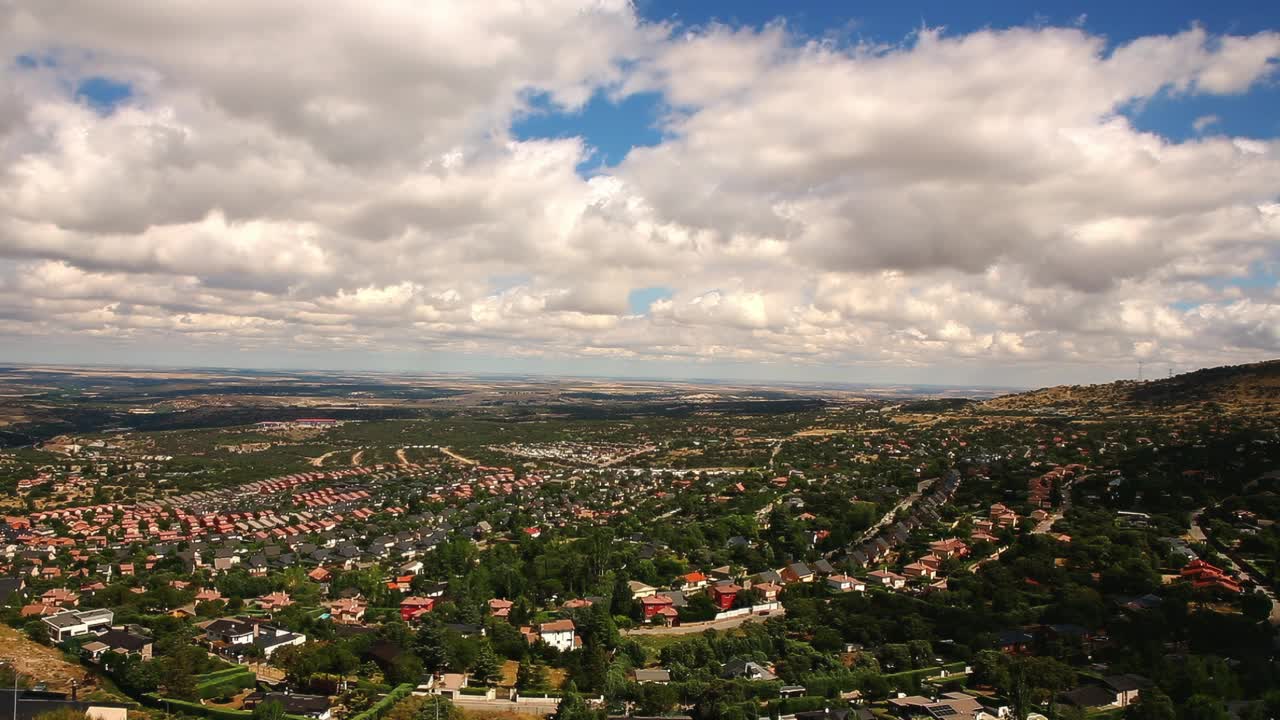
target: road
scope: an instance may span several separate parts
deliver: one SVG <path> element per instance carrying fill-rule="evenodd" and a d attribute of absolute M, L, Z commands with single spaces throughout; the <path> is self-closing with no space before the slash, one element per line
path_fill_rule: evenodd
<path fill-rule="evenodd" d="M 338 453 L 338 450 L 334 450 L 325 453 L 318 457 L 310 458 L 311 465 L 315 467 L 322 467 L 325 461 L 331 456 Z"/>
<path fill-rule="evenodd" d="M 675 635 L 696 634 L 709 630 L 722 630 L 735 628 L 747 622 L 754 621 L 762 621 L 768 618 L 785 616 L 785 607 L 779 608 L 764 614 L 750 614 L 718 621 L 711 621 L 695 623 L 688 623 L 673 627 L 657 626 L 644 627 L 625 630 L 621 633 L 630 636 L 659 635 Z"/>
<path fill-rule="evenodd" d="M 937 479 L 919 481 L 915 491 L 910 494 L 888 512 L 874 525 L 865 532 L 854 545 L 860 545 L 872 539 L 886 526 L 892 523 L 898 511 L 909 507 L 919 500 L 926 490 L 934 484 Z"/>
<path fill-rule="evenodd" d="M 467 458 L 455 452 L 450 448 L 441 446 L 440 451 L 444 454 L 466 465 L 479 465 L 477 461 Z"/>
<path fill-rule="evenodd" d="M 1272 604 L 1269 620 L 1273 626 L 1280 626 L 1280 601 L 1272 590 L 1258 578 L 1253 575 L 1244 567 L 1238 564 L 1229 556 L 1222 552 L 1220 547 L 1214 546 L 1226 560 L 1228 570 L 1234 571 L 1241 577 L 1251 582 L 1268 597 Z M 1200 508 L 1192 513 L 1190 526 L 1188 534 L 1193 541 L 1202 542 L 1210 542 L 1208 536 L 1200 522 L 1200 517 L 1206 508 Z"/>
<path fill-rule="evenodd" d="M 1063 483 L 1061 490 L 1062 501 L 1059 507 L 1055 510 L 1044 520 L 1037 524 L 1033 530 L 1033 534 L 1043 534 L 1048 533 L 1056 522 L 1064 517 L 1066 513 L 1070 508 L 1071 498 L 1071 484 L 1069 481 Z"/>

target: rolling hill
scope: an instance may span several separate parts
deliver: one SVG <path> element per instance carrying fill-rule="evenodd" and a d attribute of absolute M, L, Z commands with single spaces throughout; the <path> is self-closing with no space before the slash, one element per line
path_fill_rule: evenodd
<path fill-rule="evenodd" d="M 1007 411 L 1125 414 L 1137 413 L 1180 414 L 1215 412 L 1219 411 L 1234 415 L 1280 415 L 1280 359 L 1251 364 L 1210 368 L 1152 381 L 1120 381 L 1107 384 L 1079 386 L 1057 386 L 995 398 L 979 405 L 982 410 L 1002 412 Z"/>

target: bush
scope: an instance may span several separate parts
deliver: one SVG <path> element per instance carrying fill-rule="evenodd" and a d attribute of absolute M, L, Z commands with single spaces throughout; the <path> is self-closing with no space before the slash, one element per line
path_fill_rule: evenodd
<path fill-rule="evenodd" d="M 234 672 L 226 673 L 221 671 L 209 674 L 218 676 L 211 679 L 198 682 L 196 686 L 197 692 L 201 698 L 206 699 L 234 695 L 243 689 L 256 687 L 257 681 L 256 676 L 245 668 L 236 668 Z"/>
<path fill-rule="evenodd" d="M 489 688 L 485 687 L 464 687 L 459 690 L 459 692 L 464 695 L 475 696 L 482 696 L 488 694 Z"/>
<path fill-rule="evenodd" d="M 415 688 L 412 684 L 407 683 L 399 685 L 383 698 L 364 711 L 350 718 L 350 720 L 380 720 L 390 709 L 404 698 L 410 695 Z"/>

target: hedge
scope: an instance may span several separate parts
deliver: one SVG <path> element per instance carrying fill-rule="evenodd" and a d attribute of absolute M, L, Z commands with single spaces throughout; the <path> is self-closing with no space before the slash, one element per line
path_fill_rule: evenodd
<path fill-rule="evenodd" d="M 487 695 L 490 690 L 488 687 L 472 687 L 468 686 L 459 689 L 460 694 L 471 696 L 480 696 Z"/>
<path fill-rule="evenodd" d="M 243 666 L 238 666 L 209 673 L 197 677 L 196 691 L 202 699 L 208 699 L 233 694 L 242 689 L 253 688 L 257 683 L 256 675 Z"/>
<path fill-rule="evenodd" d="M 906 682 L 913 685 L 918 684 L 919 681 L 940 675 L 943 670 L 954 673 L 963 671 L 966 666 L 966 662 L 955 662 L 950 664 L 919 669 L 884 675 L 884 679 L 891 683 Z"/>
<path fill-rule="evenodd" d="M 196 689 L 201 698 L 206 699 L 221 697 L 227 695 L 232 695 L 243 689 L 254 688 L 257 684 L 257 677 L 252 673 L 238 673 L 233 676 L 209 682 L 197 684 Z"/>
<path fill-rule="evenodd" d="M 214 671 L 196 676 L 195 679 L 198 685 L 212 684 L 218 681 L 228 679 L 240 674 L 246 673 L 250 673 L 249 668 L 242 666 L 232 666 L 224 669 Z"/>
<path fill-rule="evenodd" d="M 799 696 L 801 697 L 783 698 L 769 703 L 770 714 L 786 715 L 801 712 L 825 709 L 831 701 L 827 698 L 815 696 Z"/>
<path fill-rule="evenodd" d="M 209 706 L 193 702 L 170 698 L 164 698 L 154 693 L 147 693 L 141 696 L 143 703 L 159 709 L 163 709 L 167 712 L 174 709 L 197 716 L 209 718 L 213 720 L 244 720 L 252 718 L 253 712 Z M 287 720 L 310 720 L 302 716 L 291 715 L 286 715 Z"/>
<path fill-rule="evenodd" d="M 393 706 L 412 693 L 415 687 L 412 683 L 405 683 L 397 686 L 383 698 L 364 711 L 350 718 L 350 720 L 380 720 Z"/>

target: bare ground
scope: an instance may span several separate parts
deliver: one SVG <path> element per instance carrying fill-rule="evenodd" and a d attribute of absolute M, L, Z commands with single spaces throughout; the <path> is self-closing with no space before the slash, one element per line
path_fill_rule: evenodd
<path fill-rule="evenodd" d="M 0 660 L 16 665 L 20 673 L 38 683 L 44 683 L 53 691 L 69 691 L 74 680 L 82 690 L 97 685 L 96 678 L 80 665 L 66 661 L 61 652 L 32 641 L 20 632 L 6 625 L 0 624 Z"/>

